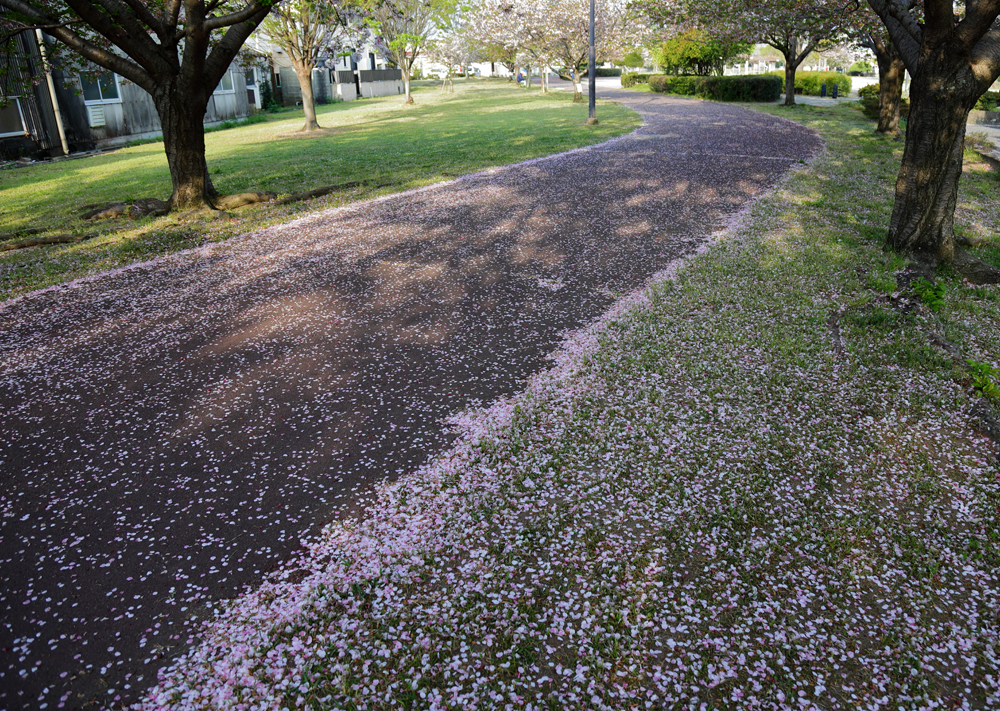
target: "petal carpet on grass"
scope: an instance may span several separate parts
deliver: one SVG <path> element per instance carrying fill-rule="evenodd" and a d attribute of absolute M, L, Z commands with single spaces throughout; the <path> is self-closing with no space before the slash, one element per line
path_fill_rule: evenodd
<path fill-rule="evenodd" d="M 1 628 L 0 706 L 60 708 L 128 704 L 142 696 L 160 667 L 186 652 L 202 621 L 222 602 L 257 584 L 328 522 L 360 513 L 375 500 L 375 485 L 412 472 L 457 439 L 446 418 L 519 391 L 569 331 L 583 326 L 682 254 L 690 253 L 747 201 L 774 186 L 784 171 L 819 148 L 816 134 L 786 121 L 719 104 L 634 94 L 622 99 L 644 115 L 645 126 L 633 135 L 578 151 L 322 213 L 214 245 L 26 295 L 0 307 L 0 511 Z M 375 538 L 364 545 L 396 552 L 441 529 L 452 514 L 429 502 L 423 523 L 400 523 L 398 540 Z M 208 684 L 182 695 L 210 694 L 220 708 L 230 708 L 226 689 Z M 382 592 L 397 601 L 410 594 L 390 580 Z M 518 619 L 520 601 L 496 610 L 505 619 Z M 260 699 L 283 696 L 261 679 Z M 356 562 L 365 569 L 385 562 L 364 554 Z M 220 662 L 218 679 L 243 667 Z M 252 657 L 254 639 L 236 645 Z M 279 641 L 276 655 L 298 654 Z M 488 556 L 490 540 L 479 540 L 477 550 Z M 500 659 L 515 671 L 526 662 Z M 508 648 L 506 637 L 487 648 Z M 588 678 L 573 662 L 573 677 Z"/>
<path fill-rule="evenodd" d="M 723 231 L 709 250 L 663 272 L 649 288 L 620 301 L 602 320 L 566 341 L 553 369 L 534 378 L 522 394 L 454 419 L 462 435 L 456 445 L 417 472 L 382 487 L 368 517 L 332 523 L 290 564 L 257 590 L 223 610 L 205 629 L 204 641 L 166 673 L 140 709 L 444 709 L 867 709 L 998 708 L 998 615 L 1000 607 L 1000 472 L 996 447 L 969 417 L 978 398 L 953 350 L 975 360 L 995 362 L 1000 349 L 1000 295 L 995 287 L 975 287 L 942 274 L 946 302 L 936 312 L 895 281 L 904 261 L 883 251 L 877 235 L 891 205 L 891 166 L 899 147 L 871 136 L 869 126 L 845 108 L 833 122 L 824 111 L 800 111 L 798 117 L 823 131 L 831 148 Z"/>

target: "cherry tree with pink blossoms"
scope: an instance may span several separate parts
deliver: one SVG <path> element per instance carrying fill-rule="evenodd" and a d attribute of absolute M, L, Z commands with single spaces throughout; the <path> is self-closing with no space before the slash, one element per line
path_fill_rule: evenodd
<path fill-rule="evenodd" d="M 499 46 L 519 59 L 518 65 L 525 62 L 544 68 L 556 65 L 568 71 L 575 85 L 575 100 L 581 101 L 583 92 L 581 70 L 586 63 L 589 45 L 589 0 L 482 0 L 470 13 L 470 29 L 474 36 L 486 45 Z M 623 0 L 598 0 L 595 9 L 595 32 L 597 60 L 601 62 L 620 55 L 643 40 L 648 26 Z"/>

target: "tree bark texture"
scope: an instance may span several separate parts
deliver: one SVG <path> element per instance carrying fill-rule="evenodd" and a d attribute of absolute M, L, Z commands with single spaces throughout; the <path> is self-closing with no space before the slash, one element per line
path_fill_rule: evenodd
<path fill-rule="evenodd" d="M 932 262 L 952 262 L 955 252 L 953 224 L 959 180 L 962 172 L 965 133 L 968 114 L 981 92 L 968 61 L 968 55 L 960 52 L 952 53 L 947 46 L 942 46 L 925 57 L 911 83 L 909 115 L 904 153 L 896 187 L 896 196 L 888 234 L 888 244 L 898 250 Z"/>
<path fill-rule="evenodd" d="M 879 115 L 877 132 L 894 136 L 899 136 L 900 109 L 902 94 L 902 89 L 905 73 L 905 66 L 898 54 L 890 45 L 887 49 L 882 51 L 876 51 L 876 58 L 879 70 Z"/>
<path fill-rule="evenodd" d="M 305 121 L 301 131 L 311 131 L 320 129 L 316 116 L 315 103 L 311 79 L 312 79 L 313 67 L 309 64 L 303 61 L 293 61 L 292 63 L 300 88 L 302 105 L 305 116 Z"/>
<path fill-rule="evenodd" d="M 405 97 L 404 104 L 410 104 L 414 103 L 410 87 L 410 69 L 408 67 L 402 71 L 404 85 Z"/>
<path fill-rule="evenodd" d="M 180 80 L 175 79 L 158 87 L 152 96 L 161 122 L 165 151 L 173 185 L 173 192 L 169 201 L 171 209 L 192 209 L 212 206 L 212 200 L 217 194 L 208 173 L 205 151 L 204 128 L 203 122 L 209 94 L 203 87 L 199 89 L 186 89 Z"/>
<path fill-rule="evenodd" d="M 795 87 L 794 85 L 796 69 L 786 56 L 785 69 L 785 98 L 784 105 L 789 106 L 795 105 Z"/>

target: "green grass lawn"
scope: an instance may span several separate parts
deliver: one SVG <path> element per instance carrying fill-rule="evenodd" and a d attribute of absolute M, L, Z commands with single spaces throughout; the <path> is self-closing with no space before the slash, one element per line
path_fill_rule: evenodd
<path fill-rule="evenodd" d="M 636 113 L 614 104 L 601 105 L 601 124 L 586 127 L 587 107 L 561 91 L 547 95 L 516 88 L 501 80 L 456 81 L 454 93 L 442 93 L 427 82 L 417 84 L 414 106 L 403 105 L 399 97 L 384 97 L 317 107 L 321 131 L 304 135 L 298 131 L 304 119 L 301 111 L 278 113 L 259 123 L 206 134 L 208 165 L 217 190 L 226 194 L 261 190 L 289 194 L 343 182 L 363 180 L 389 186 L 357 188 L 307 202 L 285 206 L 261 205 L 234 212 L 234 219 L 210 222 L 173 217 L 91 223 L 76 219 L 82 205 L 150 197 L 167 199 L 172 189 L 161 141 L 136 145 L 97 156 L 0 171 L 0 244 L 20 239 L 25 230 L 40 229 L 46 234 L 103 232 L 87 242 L 0 253 L 0 301 L 45 286 L 212 241 L 217 241 L 309 211 L 429 184 L 493 166 L 505 165 L 602 141 L 634 129 L 641 121 Z"/>

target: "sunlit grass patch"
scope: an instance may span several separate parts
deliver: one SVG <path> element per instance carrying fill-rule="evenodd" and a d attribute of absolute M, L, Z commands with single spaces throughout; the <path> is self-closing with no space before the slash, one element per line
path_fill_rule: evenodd
<path fill-rule="evenodd" d="M 26 230 L 41 230 L 41 235 L 69 233 L 102 234 L 97 238 L 69 245 L 44 246 L 0 254 L 0 299 L 66 280 L 243 233 L 315 210 L 430 184 L 472 172 L 589 145 L 628 132 L 639 125 L 638 114 L 615 104 L 601 105 L 601 124 L 586 127 L 587 109 L 562 92 L 543 95 L 496 81 L 458 82 L 454 93 L 443 93 L 426 86 L 417 90 L 415 105 L 404 106 L 397 96 L 317 106 L 322 131 L 312 134 L 298 133 L 303 121 L 301 110 L 268 115 L 265 121 L 207 133 L 206 148 L 211 178 L 219 191 L 226 194 L 270 190 L 282 196 L 334 184 L 368 182 L 322 198 L 286 206 L 262 205 L 240 209 L 231 220 L 209 222 L 164 217 L 91 223 L 76 219 L 84 205 L 153 197 L 166 199 L 172 191 L 162 142 L 142 143 L 88 158 L 40 164 L 0 172 L 0 244 L 24 239 Z"/>

